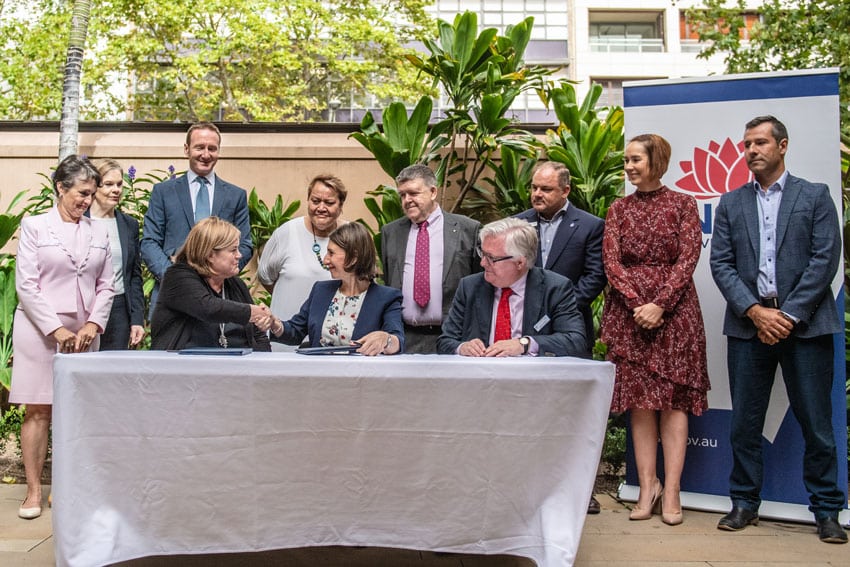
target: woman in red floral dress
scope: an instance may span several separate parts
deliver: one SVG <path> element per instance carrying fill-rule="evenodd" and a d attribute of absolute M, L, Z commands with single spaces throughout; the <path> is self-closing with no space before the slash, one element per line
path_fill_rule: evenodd
<path fill-rule="evenodd" d="M 603 260 L 611 289 L 606 299 L 602 322 L 602 339 L 608 346 L 608 358 L 616 364 L 616 379 L 611 409 L 616 413 L 630 410 L 631 429 L 640 486 L 639 499 L 629 517 L 633 520 L 648 519 L 661 508 L 662 521 L 673 526 L 683 521 L 679 493 L 688 432 L 688 414 L 699 415 L 707 408 L 708 379 L 703 321 L 692 276 L 697 264 L 702 246 L 700 221 L 695 201 L 692 197 L 669 190 L 661 181 L 672 152 L 669 143 L 657 134 L 635 136 L 628 144 L 625 153 L 625 171 L 636 192 L 613 203 L 607 215 L 603 244 Z M 657 477 L 656 459 L 659 431 L 664 455 L 664 488 Z"/>

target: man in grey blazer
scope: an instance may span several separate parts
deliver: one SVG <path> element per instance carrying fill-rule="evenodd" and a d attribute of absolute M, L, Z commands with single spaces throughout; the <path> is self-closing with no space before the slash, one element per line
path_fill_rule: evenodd
<path fill-rule="evenodd" d="M 157 280 L 151 298 L 151 313 L 155 305 L 159 284 L 174 255 L 184 242 L 195 222 L 207 216 L 216 216 L 234 224 L 241 233 L 239 249 L 242 256 L 238 264 L 242 269 L 251 259 L 253 252 L 246 191 L 223 180 L 214 173 L 214 168 L 218 160 L 221 138 L 218 128 L 210 122 L 200 122 L 192 125 L 187 132 L 184 152 L 189 161 L 189 168 L 185 175 L 154 185 L 144 220 L 141 253 L 143 260 Z"/>
<path fill-rule="evenodd" d="M 587 345 L 583 356 L 590 358 L 595 341 L 591 304 L 604 288 L 607 282 L 602 261 L 602 245 L 604 220 L 569 204 L 568 197 L 570 190 L 570 172 L 566 166 L 558 162 L 548 161 L 537 166 L 532 179 L 531 192 L 532 208 L 516 216 L 529 222 L 538 231 L 539 245 L 536 266 L 551 270 L 570 279 L 574 285 L 577 305 L 584 320 Z"/>
<path fill-rule="evenodd" d="M 489 223 L 481 231 L 481 262 L 484 272 L 465 277 L 461 281 L 437 344 L 439 354 L 458 354 L 466 356 L 580 356 L 585 348 L 584 323 L 576 307 L 575 293 L 571 281 L 556 273 L 533 266 L 538 249 L 537 232 L 526 222 L 513 217 Z"/>
<path fill-rule="evenodd" d="M 435 174 L 426 165 L 416 164 L 406 168 L 397 176 L 396 181 L 405 217 L 384 225 L 381 230 L 381 256 L 385 284 L 402 290 L 403 298 L 402 313 L 405 326 L 405 353 L 436 354 L 436 342 L 441 330 L 441 325 L 448 311 L 461 278 L 480 270 L 475 250 L 480 223 L 464 216 L 443 211 L 437 202 L 438 191 Z"/>
<path fill-rule="evenodd" d="M 734 465 L 730 477 L 731 511 L 719 521 L 718 529 L 736 531 L 757 523 L 763 474 L 762 432 L 777 365 L 781 367 L 790 405 L 801 427 L 805 443 L 803 477 L 822 542 L 847 543 L 847 535 L 837 520 L 839 512 L 847 506 L 847 497 L 838 486 L 836 448 L 833 432 L 830 395 L 833 383 L 833 334 L 844 331 L 830 287 L 839 265 L 841 250 L 837 212 L 826 185 L 790 176 L 783 162 L 788 142 L 787 128 L 773 116 L 759 116 L 746 124 L 744 138 L 745 158 L 756 180 L 721 197 L 716 213 L 711 246 L 711 269 L 715 281 L 727 302 L 723 331 L 727 338 L 732 415 L 730 434 Z"/>

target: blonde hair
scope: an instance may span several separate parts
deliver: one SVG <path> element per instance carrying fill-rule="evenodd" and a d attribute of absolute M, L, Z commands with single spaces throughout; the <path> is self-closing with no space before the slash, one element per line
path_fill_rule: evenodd
<path fill-rule="evenodd" d="M 200 276 L 207 277 L 213 275 L 209 265 L 209 257 L 215 251 L 222 250 L 239 242 L 240 234 L 239 229 L 229 222 L 214 216 L 210 216 L 198 222 L 190 231 L 184 244 L 178 251 L 175 258 L 176 262 L 182 262 L 187 264 L 197 271 Z"/>
<path fill-rule="evenodd" d="M 109 158 L 101 158 L 103 159 L 96 160 L 94 164 L 102 178 L 109 172 L 113 170 L 118 170 L 122 177 L 124 173 L 123 168 L 119 162 L 113 159 Z"/>

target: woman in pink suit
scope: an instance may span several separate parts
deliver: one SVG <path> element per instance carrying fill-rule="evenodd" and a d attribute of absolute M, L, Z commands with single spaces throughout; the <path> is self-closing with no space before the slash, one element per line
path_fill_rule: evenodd
<path fill-rule="evenodd" d="M 14 357 L 10 403 L 26 404 L 26 412 L 21 431 L 21 446 L 27 481 L 27 496 L 17 512 L 22 519 L 33 519 L 41 514 L 41 477 L 46 455 L 53 397 L 52 361 L 55 353 L 74 353 L 98 350 L 99 335 L 106 326 L 112 303 L 114 277 L 107 230 L 84 216 L 101 181 L 98 171 L 87 159 L 71 155 L 62 161 L 53 176 L 56 206 L 47 213 L 23 219 L 16 263 L 16 286 L 19 302 L 15 315 L 13 333 Z"/>

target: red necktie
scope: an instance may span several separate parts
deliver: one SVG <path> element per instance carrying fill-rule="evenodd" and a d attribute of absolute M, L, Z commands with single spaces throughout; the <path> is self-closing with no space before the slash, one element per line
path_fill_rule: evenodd
<path fill-rule="evenodd" d="M 421 307 L 425 307 L 428 303 L 430 299 L 430 244 L 428 230 L 428 221 L 426 220 L 418 225 L 418 232 L 416 242 L 414 265 L 413 297 L 415 302 Z"/>
<path fill-rule="evenodd" d="M 494 342 L 502 340 L 507 340 L 511 338 L 511 317 L 510 312 L 509 299 L 512 294 L 511 288 L 502 288 L 502 291 L 497 310 L 494 337 Z"/>

